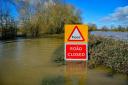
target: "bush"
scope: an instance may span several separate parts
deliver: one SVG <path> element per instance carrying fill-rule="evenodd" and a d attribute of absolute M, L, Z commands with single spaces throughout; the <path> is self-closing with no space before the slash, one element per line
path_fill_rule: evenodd
<path fill-rule="evenodd" d="M 36 1 L 36 3 L 32 3 L 31 0 L 29 1 L 24 1 L 23 0 L 22 5 L 20 1 L 17 1 L 16 3 L 18 7 L 21 20 L 20 19 L 21 27 L 24 31 L 24 33 L 26 36 L 35 37 L 39 37 L 41 33 L 42 34 L 44 33 L 55 34 L 59 34 L 64 32 L 64 25 L 67 24 L 78 24 L 82 23 L 81 14 L 80 10 L 76 9 L 74 6 L 67 4 L 68 3 L 63 4 L 62 0 L 53 0 L 53 2 L 49 1 L 51 0 L 46 0 Z M 59 3 L 60 2 L 62 3 Z"/>
<path fill-rule="evenodd" d="M 112 69 L 118 72 L 119 72 L 123 73 L 128 74 L 128 42 L 116 40 L 105 38 L 91 36 L 90 38 L 89 45 L 89 54 L 91 55 L 89 55 L 91 59 L 90 62 L 94 67 L 98 65 L 103 65 Z"/>

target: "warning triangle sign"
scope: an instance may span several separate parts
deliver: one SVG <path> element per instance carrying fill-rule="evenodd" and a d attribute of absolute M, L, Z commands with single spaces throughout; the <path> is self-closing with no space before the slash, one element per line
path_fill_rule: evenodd
<path fill-rule="evenodd" d="M 82 35 L 82 34 L 77 26 L 75 26 L 71 34 L 68 39 L 68 41 L 84 41 L 85 40 L 83 36 Z"/>

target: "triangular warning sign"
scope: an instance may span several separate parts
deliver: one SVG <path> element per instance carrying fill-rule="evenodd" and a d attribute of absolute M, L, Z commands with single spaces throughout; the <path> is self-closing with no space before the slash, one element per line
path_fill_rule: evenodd
<path fill-rule="evenodd" d="M 82 35 L 82 34 L 77 26 L 75 26 L 71 34 L 68 39 L 68 41 L 84 41 L 85 40 L 83 36 Z"/>

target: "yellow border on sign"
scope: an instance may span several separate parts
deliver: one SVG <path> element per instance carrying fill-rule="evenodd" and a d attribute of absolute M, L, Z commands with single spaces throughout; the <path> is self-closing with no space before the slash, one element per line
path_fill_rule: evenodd
<path fill-rule="evenodd" d="M 65 25 L 65 37 L 64 41 L 67 42 L 86 42 L 87 44 L 88 40 L 88 26 L 87 25 L 83 25 L 77 24 L 75 25 Z M 68 41 L 68 39 L 70 36 L 75 26 L 77 26 L 82 35 L 84 39 L 84 41 Z"/>

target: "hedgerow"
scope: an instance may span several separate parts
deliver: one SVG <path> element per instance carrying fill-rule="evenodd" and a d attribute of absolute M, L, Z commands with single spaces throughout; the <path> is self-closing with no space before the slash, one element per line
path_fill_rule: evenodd
<path fill-rule="evenodd" d="M 100 37 L 90 36 L 89 41 L 89 54 L 90 60 L 89 65 L 95 67 L 99 65 L 103 65 L 110 68 L 115 71 L 118 72 L 119 72 L 123 73 L 128 74 L 128 42 L 126 41 L 121 41 L 108 38 L 104 38 Z"/>

